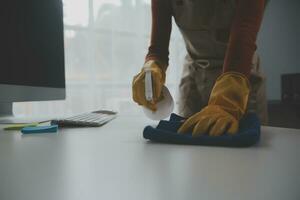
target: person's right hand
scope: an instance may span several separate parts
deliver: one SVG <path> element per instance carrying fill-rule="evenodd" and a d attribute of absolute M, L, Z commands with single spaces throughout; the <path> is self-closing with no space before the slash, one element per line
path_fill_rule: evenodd
<path fill-rule="evenodd" d="M 157 107 L 156 108 L 156 103 L 162 100 L 162 89 L 165 82 L 165 72 L 162 68 L 159 63 L 153 60 L 149 60 L 151 61 L 146 62 L 140 73 L 135 76 L 134 76 L 132 84 L 132 90 L 133 100 L 140 105 L 144 106 L 153 111 L 156 111 Z M 145 69 L 150 70 L 152 75 L 153 100 L 151 101 L 147 101 L 145 95 Z"/>

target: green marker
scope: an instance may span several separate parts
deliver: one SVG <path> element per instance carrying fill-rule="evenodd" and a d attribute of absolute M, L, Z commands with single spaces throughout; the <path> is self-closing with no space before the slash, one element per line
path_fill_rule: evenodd
<path fill-rule="evenodd" d="M 38 121 L 37 123 L 28 123 L 16 124 L 5 127 L 4 130 L 20 130 L 25 127 L 35 127 L 39 125 Z"/>

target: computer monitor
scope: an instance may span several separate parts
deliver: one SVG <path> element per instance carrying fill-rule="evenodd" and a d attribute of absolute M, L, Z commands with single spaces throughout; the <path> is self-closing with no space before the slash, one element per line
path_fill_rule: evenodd
<path fill-rule="evenodd" d="M 7 0 L 0 3 L 0 98 L 0 115 L 12 115 L 12 102 L 35 101 L 56 100 L 65 99 L 65 80 L 64 57 L 63 8 L 61 0 Z"/>

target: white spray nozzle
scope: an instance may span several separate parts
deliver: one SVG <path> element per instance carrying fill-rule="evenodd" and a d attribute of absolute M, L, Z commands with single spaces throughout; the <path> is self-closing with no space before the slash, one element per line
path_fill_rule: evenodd
<path fill-rule="evenodd" d="M 172 97 L 167 87 L 163 86 L 162 90 L 162 94 L 164 98 L 160 101 L 156 103 L 157 109 L 156 111 L 153 111 L 145 107 L 143 108 L 144 112 L 147 117 L 153 120 L 161 120 L 166 118 L 169 117 L 172 112 L 174 108 L 174 102 Z M 145 68 L 145 97 L 147 101 L 153 101 L 153 92 L 152 77 L 152 73 L 150 69 L 151 68 Z"/>
<path fill-rule="evenodd" d="M 152 81 L 152 77 L 151 70 L 147 69 L 145 71 L 145 97 L 147 101 L 152 101 L 153 99 L 153 94 Z"/>

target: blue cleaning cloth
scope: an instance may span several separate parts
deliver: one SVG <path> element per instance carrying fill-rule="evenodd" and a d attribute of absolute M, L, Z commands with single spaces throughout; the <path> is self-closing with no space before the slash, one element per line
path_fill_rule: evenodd
<path fill-rule="evenodd" d="M 210 136 L 206 134 L 196 137 L 192 137 L 192 134 L 178 134 L 177 131 L 183 123 L 185 119 L 173 113 L 170 117 L 170 121 L 162 120 L 160 121 L 157 127 L 148 126 L 144 128 L 143 137 L 152 141 L 164 143 L 184 144 L 197 145 L 217 146 L 238 147 L 246 147 L 251 146 L 255 144 L 259 141 L 260 137 L 260 122 L 256 114 L 248 114 L 240 121 L 238 133 L 234 135 L 230 135 L 226 133 L 220 136 Z"/>

